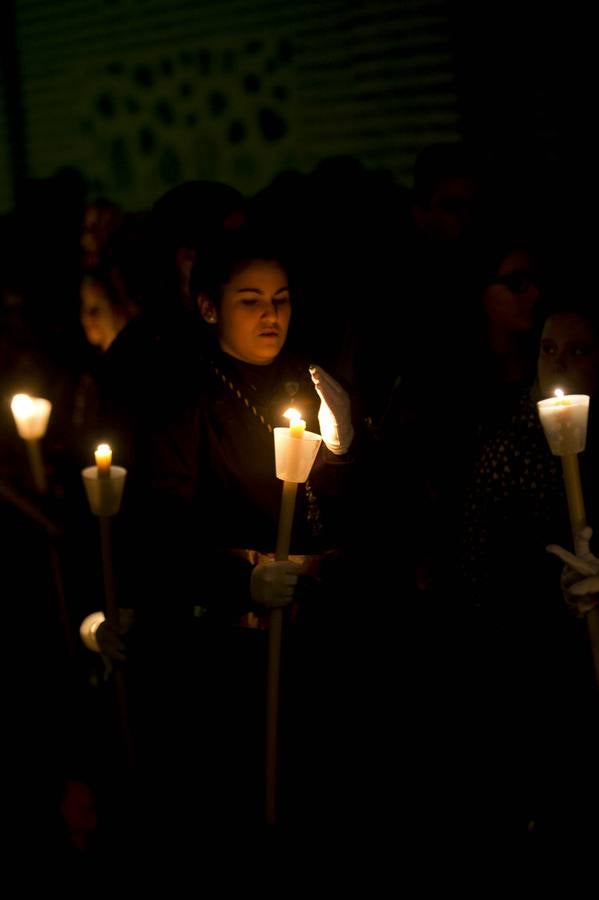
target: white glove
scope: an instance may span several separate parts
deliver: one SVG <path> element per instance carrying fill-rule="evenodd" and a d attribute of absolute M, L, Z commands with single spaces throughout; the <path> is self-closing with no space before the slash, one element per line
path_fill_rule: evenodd
<path fill-rule="evenodd" d="M 250 593 L 252 600 L 255 604 L 270 608 L 282 607 L 288 605 L 293 599 L 294 590 L 301 564 L 287 560 L 271 561 L 256 565 L 252 572 L 250 582 Z"/>
<path fill-rule="evenodd" d="M 343 455 L 347 453 L 353 440 L 354 432 L 351 420 L 350 398 L 345 390 L 327 373 L 319 366 L 311 366 L 309 370 L 317 393 L 321 401 L 318 417 L 323 442 L 334 455 Z"/>
<path fill-rule="evenodd" d="M 576 608 L 580 615 L 584 615 L 598 603 L 599 596 L 599 560 L 590 550 L 589 544 L 593 530 L 589 527 L 585 527 L 576 537 L 576 555 L 557 545 L 550 545 L 546 547 L 547 551 L 557 556 L 566 564 L 562 573 L 561 584 L 567 602 Z"/>
<path fill-rule="evenodd" d="M 105 614 L 101 611 L 96 611 L 87 616 L 81 623 L 80 628 L 80 636 L 83 643 L 87 649 L 93 652 L 100 652 L 100 648 L 97 639 L 97 631 L 100 626 L 105 620 Z"/>
<path fill-rule="evenodd" d="M 133 609 L 123 608 L 119 610 L 119 631 L 106 621 L 104 613 L 100 611 L 93 613 L 84 619 L 80 627 L 80 636 L 85 646 L 92 651 L 101 653 L 107 665 L 111 662 L 126 662 L 126 648 L 122 638 L 129 631 L 135 620 L 135 613 Z"/>

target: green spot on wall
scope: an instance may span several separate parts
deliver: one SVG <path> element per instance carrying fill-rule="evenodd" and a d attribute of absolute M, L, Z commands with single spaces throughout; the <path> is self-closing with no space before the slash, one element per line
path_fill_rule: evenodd
<path fill-rule="evenodd" d="M 260 92 L 261 84 L 260 78 L 256 75 L 251 73 L 246 75 L 243 81 L 244 87 L 246 92 L 253 94 Z"/>
<path fill-rule="evenodd" d="M 153 130 L 147 126 L 140 129 L 139 134 L 139 147 L 141 152 L 145 155 L 150 155 L 155 148 L 156 142 L 155 136 Z"/>
<path fill-rule="evenodd" d="M 110 93 L 106 93 L 97 97 L 96 102 L 96 108 L 99 114 L 105 118 L 113 118 L 116 111 L 114 99 Z"/>
<path fill-rule="evenodd" d="M 278 58 L 281 63 L 286 63 L 290 62 L 293 57 L 294 53 L 294 48 L 290 40 L 284 38 L 279 41 L 278 50 Z"/>
<path fill-rule="evenodd" d="M 260 53 L 263 49 L 263 42 L 260 40 L 251 40 L 246 46 L 246 50 L 248 54 L 254 55 Z"/>
<path fill-rule="evenodd" d="M 132 115 L 137 114 L 140 110 L 140 105 L 137 99 L 131 97 L 125 98 L 125 107 L 128 113 Z"/>
<path fill-rule="evenodd" d="M 118 75 L 122 74 L 124 70 L 124 65 L 120 62 L 113 62 L 106 65 L 106 72 L 110 75 Z"/>
<path fill-rule="evenodd" d="M 219 91 L 212 91 L 208 97 L 208 105 L 210 113 L 215 117 L 220 116 L 224 111 L 227 105 L 227 97 Z"/>
<path fill-rule="evenodd" d="M 185 82 L 179 85 L 178 91 L 181 98 L 187 98 L 192 96 L 193 92 L 193 87 L 191 83 Z"/>
<path fill-rule="evenodd" d="M 81 133 L 86 134 L 91 134 L 94 130 L 94 125 L 93 121 L 89 119 L 85 119 L 80 122 L 80 129 Z"/>
<path fill-rule="evenodd" d="M 197 123 L 198 120 L 196 114 L 192 113 L 188 113 L 185 118 L 185 122 L 188 127 L 194 127 Z"/>
<path fill-rule="evenodd" d="M 161 62 L 161 70 L 163 75 L 168 76 L 172 75 L 174 69 L 174 65 L 172 60 L 168 59 L 163 59 Z"/>
<path fill-rule="evenodd" d="M 273 88 L 272 92 L 272 96 L 276 99 L 282 101 L 286 100 L 288 96 L 288 91 L 286 87 L 281 85 L 278 85 Z"/>
<path fill-rule="evenodd" d="M 228 73 L 234 71 L 236 67 L 237 63 L 236 54 L 234 50 L 230 49 L 225 49 L 222 55 L 222 59 L 221 63 L 223 72 Z"/>
<path fill-rule="evenodd" d="M 287 133 L 287 122 L 276 112 L 269 108 L 261 108 L 258 113 L 258 123 L 264 139 L 269 142 L 273 142 L 281 139 Z"/>
<path fill-rule="evenodd" d="M 151 69 L 147 66 L 138 66 L 134 73 L 134 79 L 138 85 L 145 88 L 149 88 L 153 86 L 154 82 L 154 77 Z"/>
<path fill-rule="evenodd" d="M 191 65 L 193 58 L 192 53 L 188 51 L 181 51 L 179 55 L 180 62 L 184 65 Z"/>
<path fill-rule="evenodd" d="M 171 148 L 165 148 L 161 155 L 158 168 L 160 177 L 163 183 L 168 184 L 176 184 L 183 180 L 182 168 L 177 153 Z"/>
<path fill-rule="evenodd" d="M 228 134 L 229 143 L 236 144 L 240 143 L 246 138 L 247 130 L 245 123 L 239 120 L 235 120 L 230 124 Z"/>
<path fill-rule="evenodd" d="M 175 117 L 173 109 L 169 101 L 163 98 L 156 102 L 154 109 L 155 116 L 165 125 L 171 126 L 174 123 Z"/>
<path fill-rule="evenodd" d="M 200 51 L 197 56 L 197 68 L 201 75 L 207 75 L 210 73 L 211 65 L 211 56 L 210 51 L 204 49 Z"/>

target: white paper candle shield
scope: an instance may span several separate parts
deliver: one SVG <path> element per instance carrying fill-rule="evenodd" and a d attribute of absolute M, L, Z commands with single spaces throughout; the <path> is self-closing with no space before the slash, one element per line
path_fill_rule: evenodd
<path fill-rule="evenodd" d="M 94 515 L 105 516 L 112 516 L 117 514 L 120 508 L 127 471 L 124 467 L 117 466 L 110 466 L 109 477 L 99 477 L 99 471 L 97 466 L 91 466 L 82 470 L 82 476 L 90 508 Z"/>
<path fill-rule="evenodd" d="M 308 478 L 320 446 L 323 440 L 320 435 L 307 431 L 300 437 L 293 436 L 290 432 L 290 428 L 284 427 L 273 428 L 275 447 L 276 477 L 284 481 L 299 483 L 304 483 Z"/>
<path fill-rule="evenodd" d="M 587 429 L 589 402 L 589 395 L 573 395 L 557 396 L 540 401 L 537 405 L 540 419 L 552 454 L 560 456 L 580 453 L 585 449 Z"/>
<path fill-rule="evenodd" d="M 47 399 L 31 397 L 26 394 L 17 394 L 12 398 L 11 408 L 19 436 L 25 440 L 39 440 L 45 435 L 52 406 Z"/>

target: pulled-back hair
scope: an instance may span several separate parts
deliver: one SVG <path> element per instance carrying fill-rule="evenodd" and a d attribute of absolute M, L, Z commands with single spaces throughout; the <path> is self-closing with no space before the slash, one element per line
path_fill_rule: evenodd
<path fill-rule="evenodd" d="M 287 270 L 286 256 L 279 242 L 271 232 L 248 226 L 223 234 L 218 241 L 207 247 L 197 259 L 190 276 L 190 295 L 195 302 L 201 293 L 207 295 L 218 308 L 220 301 L 223 287 L 240 268 L 254 260 L 277 261 Z"/>

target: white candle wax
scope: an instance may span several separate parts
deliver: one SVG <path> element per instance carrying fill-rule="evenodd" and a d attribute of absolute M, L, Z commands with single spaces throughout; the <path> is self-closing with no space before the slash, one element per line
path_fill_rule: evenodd
<path fill-rule="evenodd" d="M 552 453 L 560 456 L 582 452 L 585 448 L 589 405 L 589 395 L 560 395 L 540 401 L 537 405 L 540 419 Z"/>
<path fill-rule="evenodd" d="M 112 451 L 109 445 L 105 443 L 101 443 L 94 452 L 96 464 L 98 471 L 98 477 L 110 477 L 110 473 L 112 458 Z"/>
<path fill-rule="evenodd" d="M 12 398 L 11 408 L 19 436 L 25 440 L 37 440 L 42 438 L 45 434 L 51 410 L 51 404 L 47 399 L 30 397 L 26 394 L 17 394 Z"/>

